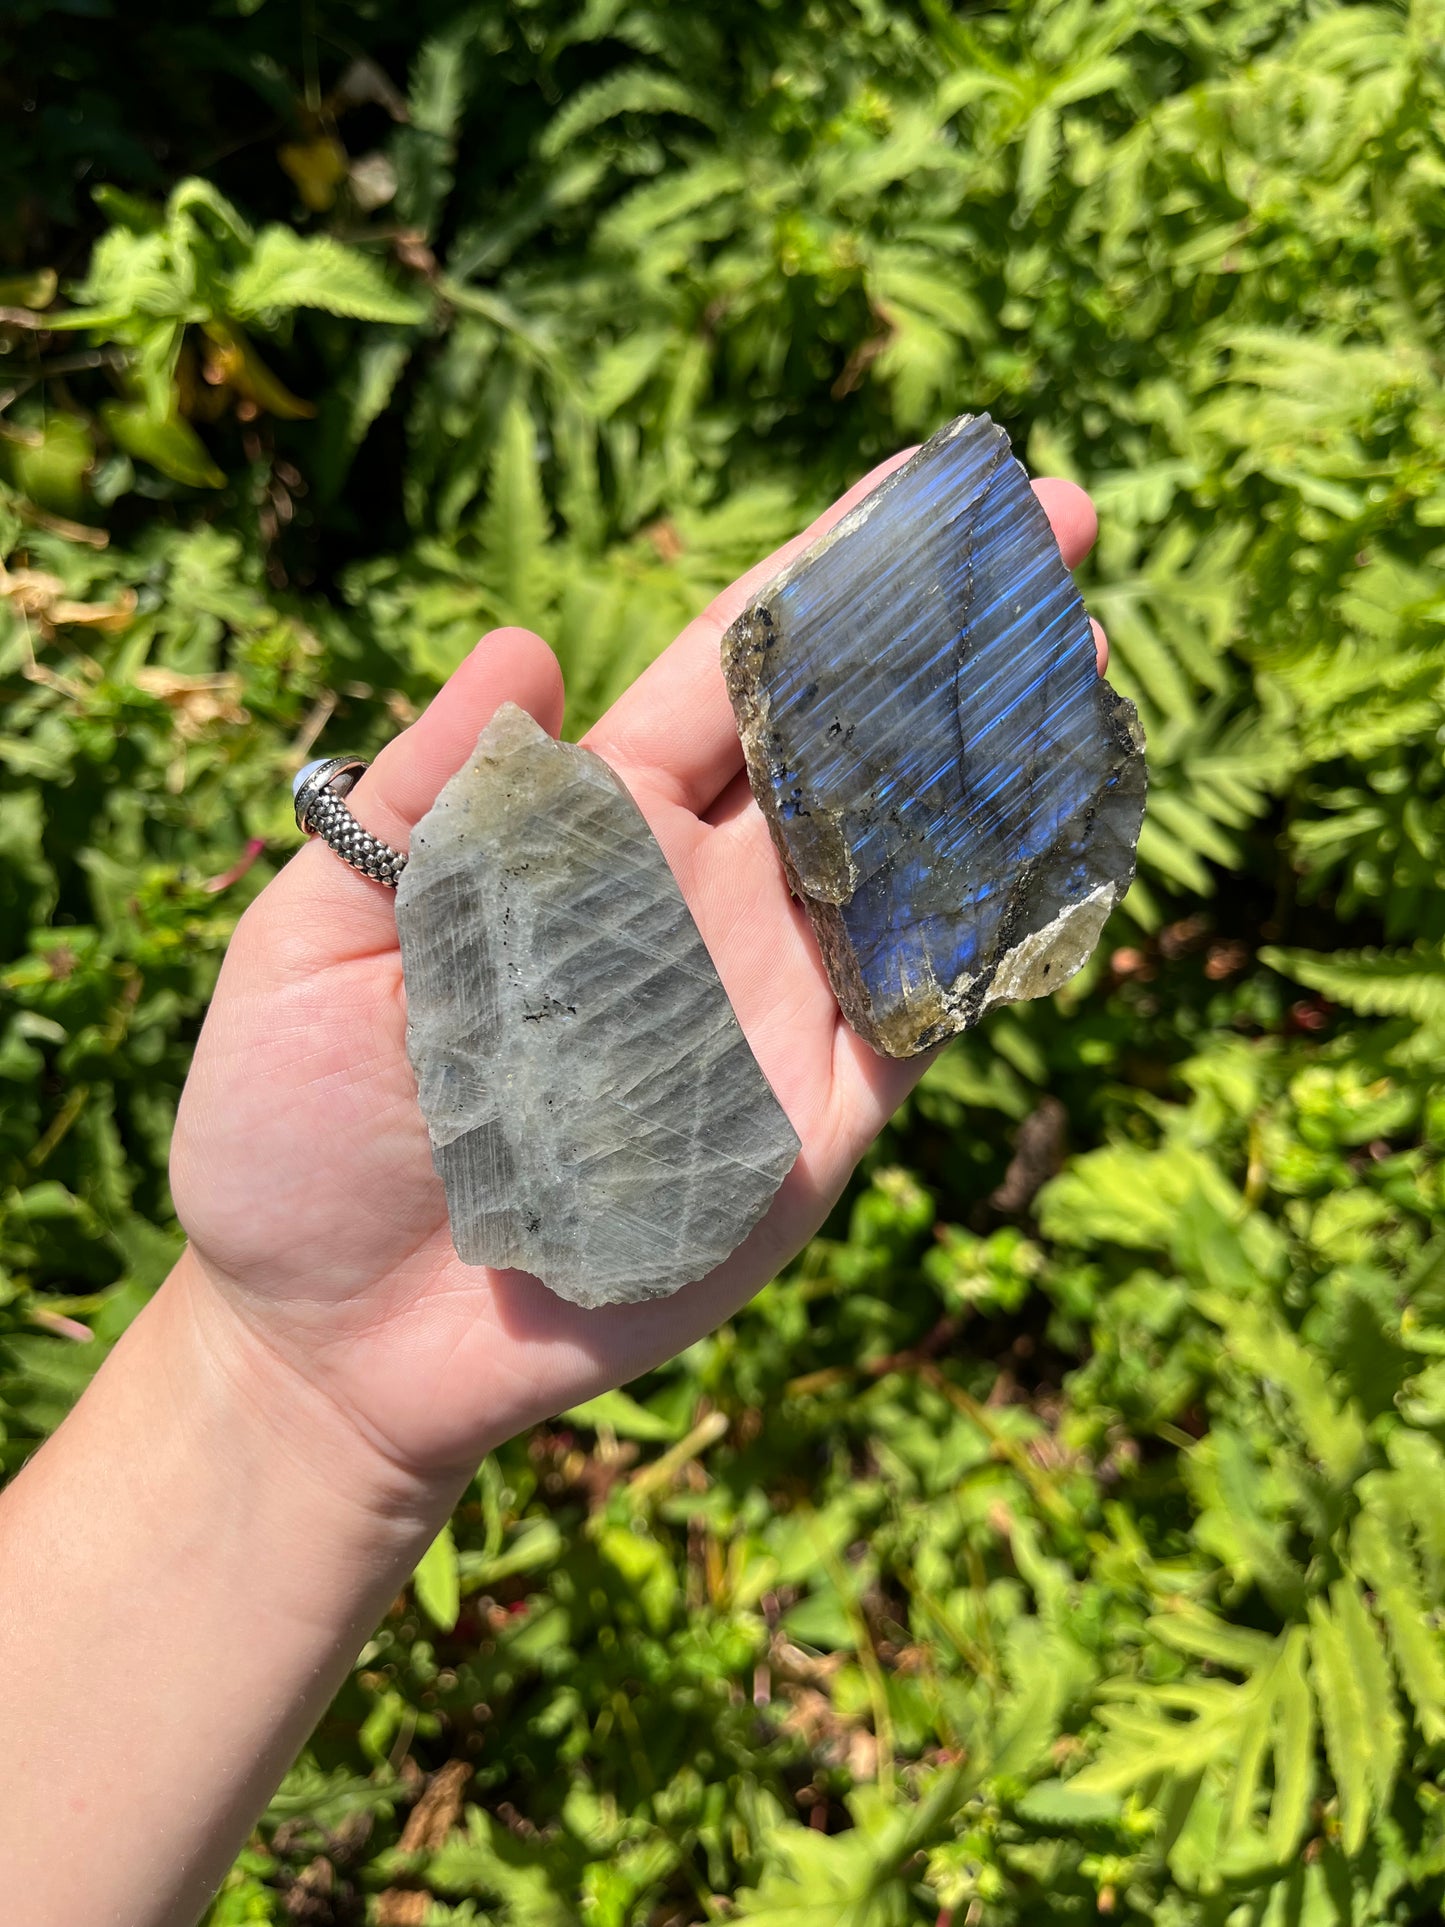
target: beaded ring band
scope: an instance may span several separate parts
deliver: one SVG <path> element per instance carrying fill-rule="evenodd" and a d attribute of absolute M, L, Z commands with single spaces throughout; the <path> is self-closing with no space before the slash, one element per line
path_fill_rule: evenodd
<path fill-rule="evenodd" d="M 355 818 L 344 800 L 370 765 L 362 758 L 340 756 L 315 760 L 299 771 L 292 784 L 296 823 L 303 834 L 320 837 L 345 862 L 364 876 L 388 888 L 395 889 L 406 864 L 407 857 L 364 829 Z"/>

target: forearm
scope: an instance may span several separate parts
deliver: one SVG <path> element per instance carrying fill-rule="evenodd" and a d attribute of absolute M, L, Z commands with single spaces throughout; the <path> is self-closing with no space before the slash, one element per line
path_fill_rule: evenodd
<path fill-rule="evenodd" d="M 7 1912 L 31 1927 L 164 1927 L 194 1921 L 369 1633 L 451 1506 L 453 1481 L 423 1487 L 396 1474 L 284 1367 L 269 1371 L 211 1328 L 218 1315 L 189 1255 L 124 1338 L 67 1421 L 0 1499 L 0 1696 L 5 1722 L 0 1844 Z"/>

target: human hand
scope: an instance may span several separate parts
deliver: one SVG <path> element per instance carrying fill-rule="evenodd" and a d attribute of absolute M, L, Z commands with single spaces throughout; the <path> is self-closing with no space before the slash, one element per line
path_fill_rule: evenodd
<path fill-rule="evenodd" d="M 315 843 L 301 850 L 244 915 L 230 948 L 182 1102 L 173 1149 L 173 1196 L 192 1242 L 169 1279 L 127 1330 L 66 1422 L 0 1498 L 0 1671 L 17 1683 L 7 1707 L 12 1753 L 26 1768 L 0 1812 L 0 1859 L 28 1920 L 47 1924 L 102 1918 L 174 1927 L 194 1919 L 359 1650 L 491 1444 L 674 1353 L 730 1313 L 804 1243 L 922 1065 L 880 1059 L 842 1023 L 804 913 L 793 904 L 747 779 L 719 664 L 720 634 L 792 547 L 725 592 L 596 727 L 590 741 L 628 785 L 671 863 L 758 1059 L 802 1140 L 801 1156 L 764 1221 L 725 1265 L 672 1298 L 584 1313 L 523 1275 L 462 1266 L 456 1258 L 404 1047 L 405 1011 L 393 899 Z M 358 819 L 397 846 L 467 756 L 497 704 L 510 698 L 555 731 L 563 712 L 559 668 L 537 637 L 506 629 L 485 638 L 416 724 L 385 749 L 353 795 Z M 1080 490 L 1058 482 L 1038 487 L 1067 561 L 1077 563 L 1093 538 L 1093 513 Z M 809 533 L 814 535 L 879 478 L 878 471 Z"/>
<path fill-rule="evenodd" d="M 207 1342 L 259 1402 L 279 1399 L 339 1418 L 364 1463 L 427 1484 L 455 1484 L 489 1448 L 527 1425 L 639 1373 L 715 1326 L 766 1282 L 820 1224 L 858 1160 L 926 1063 L 880 1058 L 842 1022 L 804 912 L 791 899 L 761 814 L 752 800 L 719 663 L 719 638 L 755 590 L 899 463 L 902 455 L 869 476 L 807 532 L 723 593 L 607 714 L 586 739 L 625 781 L 669 860 L 757 1058 L 802 1141 L 801 1155 L 763 1222 L 723 1266 L 670 1299 L 582 1312 L 521 1273 L 466 1267 L 456 1258 L 404 1047 L 405 1007 L 393 899 L 314 842 L 299 852 L 242 917 L 226 960 L 178 1116 L 172 1171 L 176 1209 L 191 1239 L 189 1303 Z M 516 701 L 555 734 L 563 711 L 562 678 L 549 648 L 529 632 L 505 628 L 485 637 L 416 723 L 383 750 L 349 801 L 370 831 L 400 848 L 501 701 Z M 1036 485 L 1069 566 L 1086 554 L 1096 526 L 1086 495 L 1067 482 Z"/>

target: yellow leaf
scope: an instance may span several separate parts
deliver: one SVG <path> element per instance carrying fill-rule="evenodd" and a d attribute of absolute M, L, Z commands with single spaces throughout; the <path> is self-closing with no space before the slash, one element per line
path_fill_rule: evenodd
<path fill-rule="evenodd" d="M 313 212 L 325 212 L 335 201 L 337 189 L 346 176 L 349 163 L 346 151 L 339 141 L 329 136 L 319 136 L 308 142 L 282 144 L 277 151 L 277 157 L 282 167 L 295 184 L 304 204 Z"/>
<path fill-rule="evenodd" d="M 218 320 L 204 323 L 204 331 L 218 351 L 214 358 L 214 371 L 233 389 L 265 412 L 279 419 L 310 419 L 317 413 L 314 404 L 296 396 L 272 373 L 240 330 Z"/>
<path fill-rule="evenodd" d="M 8 276 L 0 277 L 0 306 L 37 310 L 46 308 L 54 298 L 59 283 L 54 269 L 45 268 Z"/>

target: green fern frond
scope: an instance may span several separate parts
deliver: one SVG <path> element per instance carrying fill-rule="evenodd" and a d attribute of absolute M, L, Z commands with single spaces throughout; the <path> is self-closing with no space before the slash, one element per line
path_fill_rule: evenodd
<path fill-rule="evenodd" d="M 325 235 L 302 237 L 289 228 L 274 226 L 263 230 L 248 258 L 229 282 L 229 303 L 232 313 L 243 319 L 299 308 L 313 308 L 356 319 L 404 325 L 421 321 L 427 311 L 421 301 L 394 288 L 371 259 Z"/>
<path fill-rule="evenodd" d="M 1350 1548 L 1353 1567 L 1373 1588 L 1377 1608 L 1388 1630 L 1392 1657 L 1423 1734 L 1429 1743 L 1445 1738 L 1445 1647 L 1424 1593 L 1408 1542 L 1398 1539 L 1389 1527 L 1399 1524 L 1385 1504 L 1366 1505 L 1356 1520 Z"/>
<path fill-rule="evenodd" d="M 1321 1715 L 1327 1755 L 1340 1805 L 1342 1844 L 1347 1855 L 1359 1852 L 1371 1819 L 1386 1810 L 1401 1757 L 1403 1734 L 1381 1636 L 1352 1581 L 1342 1578 L 1331 1585 L 1328 1604 L 1320 1597 L 1309 1603 L 1312 1684 Z"/>
<path fill-rule="evenodd" d="M 1297 1625 L 1269 1646 L 1268 1657 L 1242 1686 L 1211 1682 L 1124 1689 L 1133 1695 L 1128 1705 L 1102 1705 L 1099 1716 L 1106 1733 L 1095 1759 L 1069 1783 L 1081 1793 L 1119 1793 L 1168 1785 L 1198 1787 L 1206 1775 L 1214 1775 L 1226 1790 L 1218 1849 L 1224 1856 L 1260 1834 L 1256 1823 L 1264 1806 L 1263 1843 L 1271 1858 L 1282 1861 L 1295 1850 L 1308 1825 L 1314 1780 L 1314 1711 L 1305 1673 L 1306 1631 Z M 1272 1765 L 1272 1784 L 1266 1788 L 1265 1766 Z"/>
<path fill-rule="evenodd" d="M 514 394 L 503 414 L 491 467 L 489 497 L 480 528 L 487 580 L 495 589 L 503 619 L 533 626 L 544 621 L 548 602 L 542 577 L 552 528 L 542 487 L 535 423 L 525 402 Z"/>
<path fill-rule="evenodd" d="M 1404 1016 L 1435 1027 L 1445 1026 L 1445 954 L 1435 946 L 1419 946 L 1409 951 L 1364 950 L 1323 954 L 1271 946 L 1260 950 L 1261 960 L 1285 976 L 1318 991 L 1340 1006 L 1366 1016 Z"/>
<path fill-rule="evenodd" d="M 716 109 L 690 85 L 654 68 L 638 65 L 625 68 L 577 92 L 550 123 L 539 145 L 543 159 L 556 159 L 582 136 L 625 114 L 676 114 L 711 126 L 716 124 Z"/>
<path fill-rule="evenodd" d="M 477 38 L 477 21 L 465 14 L 449 28 L 423 42 L 413 62 L 407 105 L 407 124 L 396 132 L 391 149 L 397 175 L 396 210 L 400 218 L 426 238 L 434 234 L 452 185 L 458 133 L 468 93 L 468 55 Z"/>
<path fill-rule="evenodd" d="M 1262 1302 L 1242 1300 L 1222 1292 L 1196 1292 L 1194 1304 L 1221 1327 L 1226 1352 L 1263 1383 L 1278 1388 L 1287 1399 L 1307 1451 L 1337 1486 L 1347 1487 L 1362 1467 L 1368 1443 L 1365 1424 L 1354 1402 L 1337 1398 L 1318 1355 L 1301 1343 L 1272 1309 Z"/>

